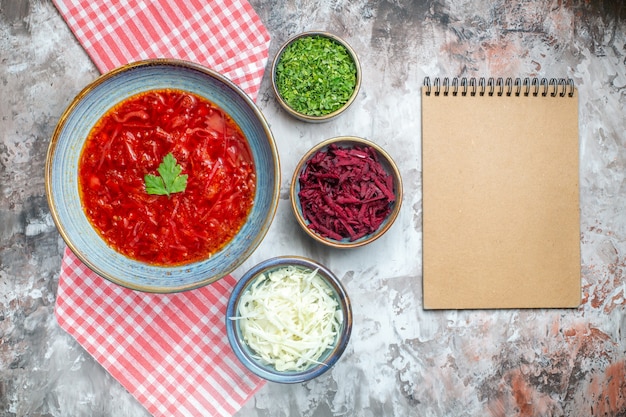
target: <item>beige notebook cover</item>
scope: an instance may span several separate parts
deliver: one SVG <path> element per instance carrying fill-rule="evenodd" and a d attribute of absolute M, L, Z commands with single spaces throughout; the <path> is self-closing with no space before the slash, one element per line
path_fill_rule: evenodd
<path fill-rule="evenodd" d="M 578 111 L 578 93 L 572 84 L 537 82 L 537 86 L 513 87 L 509 84 L 480 88 L 472 95 L 475 87 L 433 87 L 422 87 L 423 242 L 423 293 L 425 309 L 552 308 L 578 307 L 581 297 L 580 274 L 579 165 Z"/>

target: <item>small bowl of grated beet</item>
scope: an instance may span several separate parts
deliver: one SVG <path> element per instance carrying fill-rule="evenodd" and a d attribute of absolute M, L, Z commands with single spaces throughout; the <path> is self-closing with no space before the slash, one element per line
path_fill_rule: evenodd
<path fill-rule="evenodd" d="M 352 104 L 359 92 L 361 81 L 361 72 L 360 63 L 356 53 L 350 45 L 338 36 L 327 32 L 311 31 L 294 36 L 281 46 L 272 63 L 271 80 L 273 89 L 280 106 L 292 116 L 302 121 L 316 123 L 329 121 L 340 115 Z"/>
<path fill-rule="evenodd" d="M 376 240 L 389 229 L 399 214 L 403 195 L 401 175 L 395 163 L 388 153 L 378 145 L 369 140 L 352 136 L 340 136 L 323 141 L 308 151 L 300 161 L 293 175 L 290 190 L 290 196 L 295 217 L 306 233 L 319 242 L 338 248 L 352 248 L 362 246 Z"/>

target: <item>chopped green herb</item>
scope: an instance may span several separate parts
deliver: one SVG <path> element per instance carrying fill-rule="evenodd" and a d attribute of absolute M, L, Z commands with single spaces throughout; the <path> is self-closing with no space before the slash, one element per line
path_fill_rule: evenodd
<path fill-rule="evenodd" d="M 146 191 L 148 194 L 167 195 L 174 193 L 181 192 L 186 189 L 188 175 L 180 175 L 182 171 L 182 167 L 177 162 L 172 153 L 168 153 L 163 159 L 157 170 L 161 176 L 150 174 L 144 175 Z"/>
<path fill-rule="evenodd" d="M 285 48 L 276 66 L 275 76 L 278 93 L 287 104 L 296 111 L 311 116 L 321 116 L 332 113 L 342 107 L 351 97 L 356 87 L 357 78 L 356 74 L 357 70 L 355 61 L 346 48 L 332 39 L 321 35 L 300 37 Z"/>

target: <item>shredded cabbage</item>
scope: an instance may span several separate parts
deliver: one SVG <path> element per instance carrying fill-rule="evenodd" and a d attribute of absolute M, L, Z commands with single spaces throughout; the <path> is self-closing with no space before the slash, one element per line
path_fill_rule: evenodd
<path fill-rule="evenodd" d="M 241 332 L 246 343 L 265 363 L 273 365 L 277 371 L 301 371 L 316 363 L 325 350 L 333 346 L 343 321 L 343 316 L 338 302 L 333 298 L 331 289 L 319 275 L 317 271 L 295 266 L 287 266 L 266 273 L 253 284 L 242 296 L 238 308 L 238 316 L 229 318 L 240 321 Z"/>

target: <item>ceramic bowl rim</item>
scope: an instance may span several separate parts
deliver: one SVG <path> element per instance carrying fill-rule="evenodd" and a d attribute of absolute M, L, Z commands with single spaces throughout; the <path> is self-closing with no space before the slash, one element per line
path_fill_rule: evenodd
<path fill-rule="evenodd" d="M 399 170 L 395 162 L 388 152 L 379 145 L 370 140 L 356 136 L 337 136 L 325 140 L 317 144 L 307 151 L 297 164 L 292 177 L 290 187 L 290 198 L 292 210 L 297 221 L 306 234 L 321 243 L 336 248 L 344 249 L 360 247 L 375 241 L 388 231 L 394 223 L 400 212 L 403 199 L 403 191 L 402 178 Z M 342 144 L 366 145 L 373 148 L 384 160 L 389 169 L 394 181 L 396 200 L 393 205 L 392 210 L 384 221 L 375 232 L 365 237 L 352 242 L 346 240 L 340 241 L 322 236 L 312 230 L 308 227 L 308 223 L 303 217 L 298 194 L 298 188 L 299 177 L 309 159 L 316 153 L 333 143 Z"/>
<path fill-rule="evenodd" d="M 278 256 L 261 261 L 245 272 L 234 287 L 228 301 L 225 317 L 227 336 L 232 349 L 242 364 L 254 374 L 269 381 L 288 384 L 304 382 L 317 377 L 328 371 L 338 361 L 345 351 L 351 337 L 353 319 L 351 302 L 344 286 L 336 275 L 324 265 L 310 258 L 302 256 Z M 247 354 L 242 347 L 246 343 L 236 335 L 237 321 L 229 319 L 236 316 L 239 300 L 249 286 L 259 278 L 265 272 L 289 265 L 294 265 L 304 267 L 313 270 L 317 269 L 321 277 L 337 292 L 343 315 L 342 331 L 337 335 L 337 342 L 322 364 L 313 366 L 303 371 L 295 372 L 288 372 L 272 371 L 258 365 L 256 361 Z"/>
<path fill-rule="evenodd" d="M 59 118 L 52 135 L 47 151 L 45 165 L 44 181 L 47 201 L 53 221 L 58 231 L 68 248 L 91 270 L 100 276 L 116 284 L 129 289 L 150 293 L 175 293 L 195 289 L 212 283 L 222 278 L 232 272 L 244 262 L 260 244 L 266 234 L 276 214 L 279 199 L 281 175 L 279 158 L 275 140 L 265 117 L 255 103 L 239 86 L 223 75 L 216 71 L 199 64 L 185 60 L 170 58 L 157 58 L 136 61 L 126 64 L 100 75 L 88 84 L 75 96 Z M 140 68 L 141 67 L 181 67 L 185 69 L 198 72 L 216 80 L 221 83 L 239 97 L 251 111 L 268 138 L 268 147 L 272 155 L 272 162 L 275 166 L 271 202 L 267 213 L 264 217 L 260 231 L 242 257 L 231 263 L 227 269 L 217 274 L 210 275 L 203 279 L 180 285 L 172 286 L 143 285 L 130 282 L 112 275 L 91 261 L 79 247 L 75 244 L 60 217 L 54 195 L 54 189 L 52 177 L 54 156 L 59 144 L 61 134 L 73 112 L 86 97 L 104 83 L 129 71 Z"/>
<path fill-rule="evenodd" d="M 362 79 L 362 73 L 360 61 L 356 52 L 349 43 L 342 38 L 332 33 L 325 31 L 312 30 L 300 33 L 290 38 L 281 45 L 272 62 L 271 69 L 271 83 L 274 94 L 280 106 L 292 116 L 302 121 L 316 123 L 329 121 L 339 116 L 349 108 L 355 100 L 360 90 Z M 346 48 L 354 62 L 356 67 L 356 82 L 354 90 L 347 102 L 340 108 L 331 113 L 320 116 L 312 116 L 297 111 L 287 104 L 279 93 L 276 83 L 276 68 L 285 49 L 295 41 L 302 37 L 320 36 L 329 38 Z"/>

